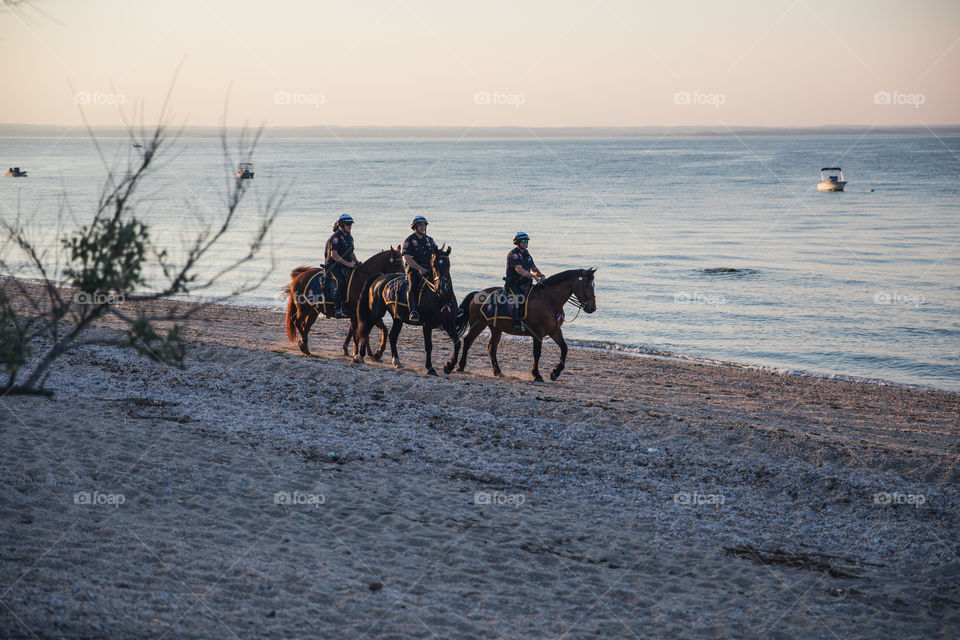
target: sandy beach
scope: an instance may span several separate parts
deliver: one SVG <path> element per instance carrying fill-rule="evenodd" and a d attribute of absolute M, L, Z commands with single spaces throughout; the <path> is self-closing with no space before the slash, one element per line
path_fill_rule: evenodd
<path fill-rule="evenodd" d="M 400 338 L 403 371 L 384 363 L 352 364 L 340 351 L 347 321 L 320 320 L 310 335 L 315 358 L 303 356 L 284 336 L 281 313 L 211 305 L 189 324 L 186 370 L 160 365 L 123 346 L 119 327 L 106 320 L 57 363 L 48 385 L 55 397 L 0 397 L 0 540 L 0 636 L 11 638 L 729 638 L 948 638 L 960 630 L 960 395 L 943 391 L 777 374 L 573 348 L 558 382 L 533 383 L 529 344 L 504 340 L 499 357 L 506 379 L 492 378 L 484 334 L 473 347 L 466 373 L 426 377 L 419 331 L 407 326 Z M 437 333 L 433 361 L 449 358 L 451 343 Z M 542 370 L 554 366 L 559 350 L 545 342 Z"/>

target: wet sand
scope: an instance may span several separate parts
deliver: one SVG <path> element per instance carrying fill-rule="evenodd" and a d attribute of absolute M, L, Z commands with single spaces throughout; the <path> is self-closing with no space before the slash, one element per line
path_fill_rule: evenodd
<path fill-rule="evenodd" d="M 532 383 L 530 344 L 504 340 L 499 353 L 506 379 L 492 378 L 484 335 L 474 344 L 466 373 L 426 377 L 419 329 L 401 334 L 402 371 L 384 363 L 353 364 L 340 353 L 346 321 L 319 321 L 311 335 L 312 358 L 288 344 L 277 312 L 211 306 L 190 323 L 187 369 L 162 366 L 120 345 L 121 333 L 108 321 L 89 333 L 79 348 L 60 359 L 49 381 L 55 398 L 0 397 L 0 540 L 0 637 L 179 638 L 637 637 L 904 638 L 952 637 L 960 626 L 960 513 L 958 509 L 960 394 L 939 391 L 783 375 L 573 348 L 558 382 Z M 434 336 L 437 369 L 452 351 L 448 339 Z M 548 341 L 541 369 L 553 368 L 559 351 Z"/>

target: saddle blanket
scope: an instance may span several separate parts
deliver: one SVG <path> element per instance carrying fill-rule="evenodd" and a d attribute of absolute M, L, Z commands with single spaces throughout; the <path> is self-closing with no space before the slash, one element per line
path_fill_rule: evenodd
<path fill-rule="evenodd" d="M 327 302 L 333 303 L 333 298 L 327 296 L 326 287 L 327 278 L 332 278 L 336 283 L 337 287 L 344 286 L 340 279 L 333 273 L 325 274 L 324 270 L 320 270 L 310 278 L 304 290 L 303 297 L 306 302 L 314 306 L 321 307 Z M 351 270 L 350 274 L 350 278 L 346 284 L 349 292 L 349 286 L 353 279 L 355 271 Z M 346 297 L 344 303 L 349 302 Z"/>
<path fill-rule="evenodd" d="M 477 294 L 477 298 L 484 297 L 477 301 L 482 303 L 481 312 L 486 321 L 493 322 L 503 319 L 512 321 L 513 315 L 513 310 L 516 303 L 514 295 L 507 292 L 504 288 L 500 288 L 495 291 L 489 293 L 481 292 Z M 527 305 L 529 298 L 525 295 L 522 299 L 523 311 L 522 309 L 521 320 L 525 320 L 527 315 Z"/>
<path fill-rule="evenodd" d="M 395 274 L 383 287 L 382 292 L 382 296 L 385 303 L 390 308 L 394 315 L 398 315 L 398 307 L 407 307 L 407 292 L 408 286 L 406 278 L 403 274 Z M 423 286 L 420 292 L 422 299 L 422 292 Z"/>

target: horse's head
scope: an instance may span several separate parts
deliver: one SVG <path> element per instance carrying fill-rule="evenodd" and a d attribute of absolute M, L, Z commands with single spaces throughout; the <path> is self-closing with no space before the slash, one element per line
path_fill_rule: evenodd
<path fill-rule="evenodd" d="M 431 259 L 431 267 L 433 274 L 433 280 L 437 287 L 437 294 L 440 299 L 446 301 L 454 299 L 454 295 L 450 273 L 450 262 L 449 257 L 452 247 L 446 249 L 440 248 L 436 249 Z"/>
<path fill-rule="evenodd" d="M 400 247 L 395 248 L 391 246 L 389 249 L 380 252 L 376 254 L 363 264 L 368 273 L 381 273 L 388 274 L 401 272 L 403 269 L 403 262 Z"/>
<path fill-rule="evenodd" d="M 596 311 L 596 303 L 594 287 L 594 278 L 595 268 L 581 270 L 574 288 L 573 294 L 584 311 L 589 314 Z"/>
<path fill-rule="evenodd" d="M 399 273 L 403 271 L 403 261 L 400 244 L 395 248 L 391 246 L 387 253 L 385 268 L 384 268 L 383 273 Z"/>

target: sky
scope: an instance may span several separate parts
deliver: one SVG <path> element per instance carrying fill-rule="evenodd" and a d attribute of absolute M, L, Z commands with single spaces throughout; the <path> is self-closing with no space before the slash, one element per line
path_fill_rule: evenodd
<path fill-rule="evenodd" d="M 269 3 L 240 0 L 28 0 L 0 12 L 0 123 L 78 125 L 84 115 L 92 125 L 120 125 L 125 119 L 155 124 L 168 92 L 174 121 L 191 125 L 344 126 L 448 125 L 453 126 L 702 126 L 960 125 L 960 2 L 953 0 L 884 1 L 746 0 L 741 1 L 537 0 L 373 0 L 356 2 L 279 0 Z"/>

